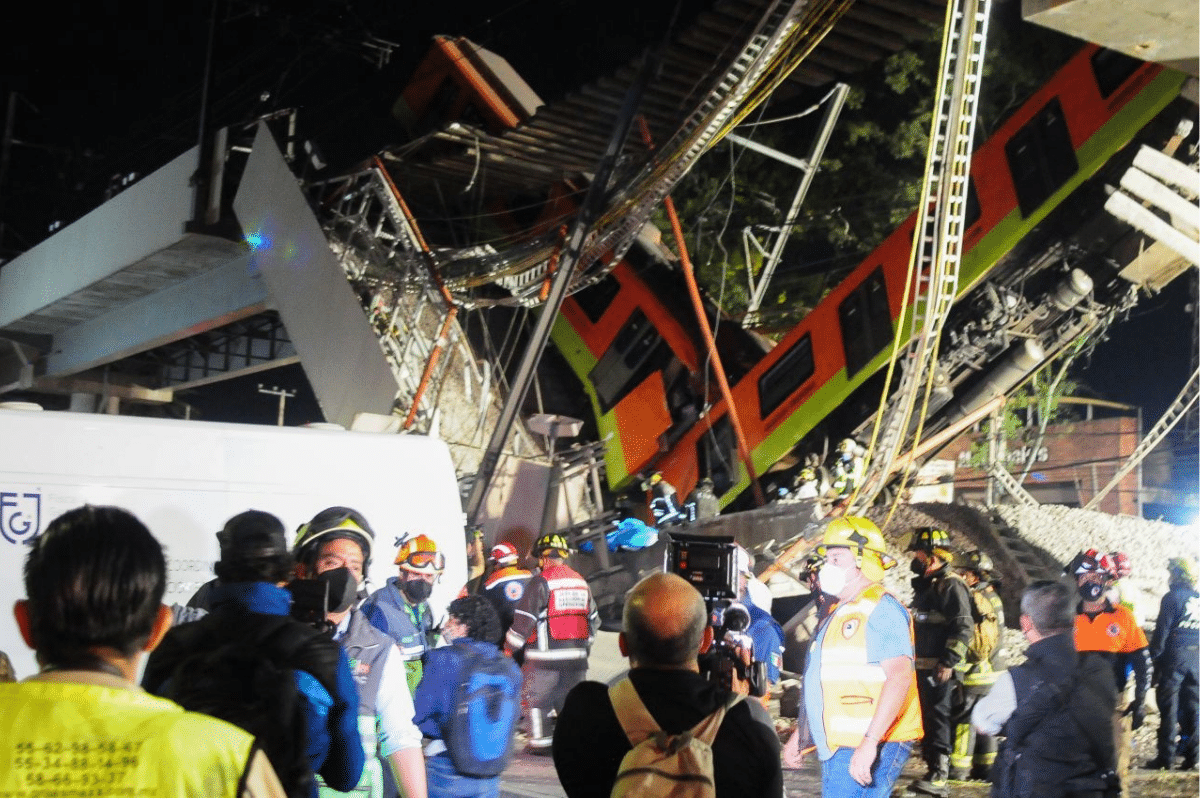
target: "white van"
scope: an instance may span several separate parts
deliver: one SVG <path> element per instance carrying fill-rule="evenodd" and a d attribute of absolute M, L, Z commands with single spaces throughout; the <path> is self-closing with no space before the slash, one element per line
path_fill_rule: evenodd
<path fill-rule="evenodd" d="M 140 518 L 165 546 L 169 569 L 166 604 L 183 603 L 209 578 L 219 553 L 215 534 L 232 515 L 253 507 L 277 515 L 291 532 L 327 506 L 342 505 L 360 510 L 377 533 L 376 545 L 368 575 L 372 592 L 397 572 L 393 564 L 399 538 L 422 532 L 435 539 L 446 558 L 446 569 L 431 598 L 434 609 L 444 609 L 465 583 L 464 515 L 449 451 L 443 441 L 423 436 L 171 420 L 61 412 L 1 409 L 0 414 L 0 620 L 0 649 L 8 654 L 20 679 L 37 671 L 33 654 L 23 643 L 11 612 L 14 602 L 24 596 L 22 570 L 28 542 L 59 514 L 86 503 L 124 507 Z"/>

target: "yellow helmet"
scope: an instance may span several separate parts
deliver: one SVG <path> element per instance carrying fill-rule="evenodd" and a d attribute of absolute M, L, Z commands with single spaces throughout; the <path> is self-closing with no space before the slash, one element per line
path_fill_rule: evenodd
<path fill-rule="evenodd" d="M 882 579 L 884 571 L 895 566 L 895 560 L 887 554 L 886 542 L 877 526 L 867 518 L 853 516 L 834 518 L 827 526 L 818 550 L 818 555 L 825 555 L 829 547 L 847 547 L 855 554 L 856 564 L 866 577 L 872 581 L 878 581 Z"/>
<path fill-rule="evenodd" d="M 421 534 L 397 543 L 399 547 L 394 563 L 404 570 L 424 574 L 439 574 L 444 570 L 445 562 L 444 555 L 439 552 L 435 541 L 427 535 Z"/>
<path fill-rule="evenodd" d="M 565 559 L 570 553 L 571 549 L 566 537 L 561 534 L 555 533 L 543 535 L 537 540 L 533 549 L 533 556 L 540 558 L 549 550 L 557 551 L 554 555 Z"/>

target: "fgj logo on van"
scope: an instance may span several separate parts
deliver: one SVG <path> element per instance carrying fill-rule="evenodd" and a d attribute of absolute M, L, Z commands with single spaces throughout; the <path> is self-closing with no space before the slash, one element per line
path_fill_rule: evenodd
<path fill-rule="evenodd" d="M 0 492 L 0 535 L 9 542 L 15 544 L 25 543 L 37 535 L 40 530 L 41 493 L 21 492 Z"/>

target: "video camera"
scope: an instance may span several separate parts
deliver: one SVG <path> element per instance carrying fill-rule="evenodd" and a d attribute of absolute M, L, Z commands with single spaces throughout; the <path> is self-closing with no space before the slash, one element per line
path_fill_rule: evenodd
<path fill-rule="evenodd" d="M 358 587 L 347 569 L 330 570 L 313 579 L 295 579 L 285 586 L 294 599 L 289 615 L 313 627 L 320 632 L 332 634 L 334 625 L 328 621 L 328 614 L 345 611 L 355 602 Z"/>
<path fill-rule="evenodd" d="M 749 611 L 738 601 L 738 575 L 736 569 L 736 545 L 732 537 L 699 536 L 671 533 L 665 553 L 664 571 L 672 572 L 689 581 L 704 598 L 714 633 L 713 645 L 698 658 L 702 675 L 729 690 L 734 676 L 749 682 L 750 694 L 757 697 L 764 696 L 768 684 L 766 666 L 762 661 L 752 660 L 748 666 L 736 652 L 739 647 L 753 656 L 753 641 L 746 631 L 750 623 Z"/>

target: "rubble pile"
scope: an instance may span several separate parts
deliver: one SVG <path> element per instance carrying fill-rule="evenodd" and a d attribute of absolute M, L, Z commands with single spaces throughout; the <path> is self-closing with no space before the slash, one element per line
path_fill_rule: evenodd
<path fill-rule="evenodd" d="M 1121 582 L 1123 600 L 1132 604 L 1135 615 L 1143 626 L 1153 626 L 1160 600 L 1167 590 L 1166 559 L 1175 556 L 1184 556 L 1196 560 L 1199 548 L 1195 528 L 1060 506 L 999 506 L 994 509 L 1007 525 L 1017 530 L 1023 538 L 1053 555 L 1065 564 L 1079 551 L 1094 548 L 1102 552 L 1121 551 L 1131 557 L 1132 575 Z"/>

